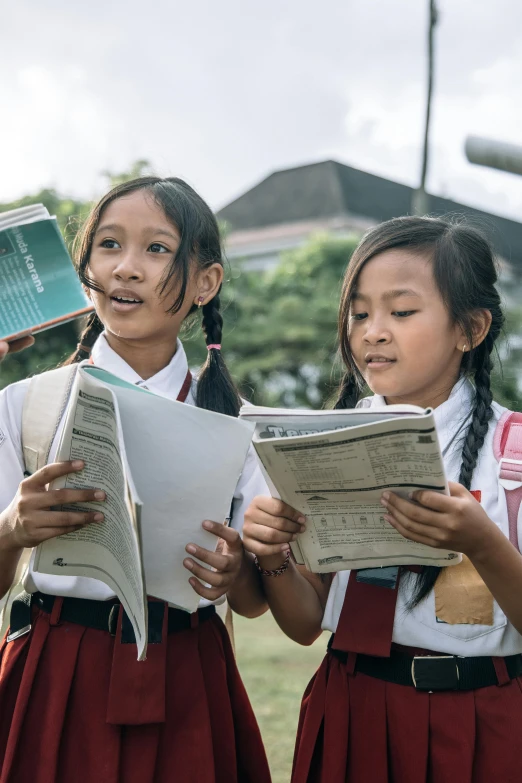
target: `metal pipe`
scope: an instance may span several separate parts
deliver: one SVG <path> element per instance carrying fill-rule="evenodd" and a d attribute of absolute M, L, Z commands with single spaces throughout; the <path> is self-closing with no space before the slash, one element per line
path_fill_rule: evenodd
<path fill-rule="evenodd" d="M 522 176 L 522 146 L 492 140 L 474 136 L 470 136 L 466 138 L 465 147 L 465 151 L 468 161 L 475 164 L 501 170 L 513 174 Z"/>

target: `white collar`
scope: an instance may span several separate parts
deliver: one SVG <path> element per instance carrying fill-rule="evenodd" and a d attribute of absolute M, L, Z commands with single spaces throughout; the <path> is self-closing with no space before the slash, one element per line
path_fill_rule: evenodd
<path fill-rule="evenodd" d="M 470 414 L 475 393 L 473 385 L 466 377 L 461 377 L 454 386 L 448 399 L 433 411 L 442 453 L 444 454 L 451 443 L 452 450 L 462 443 L 462 438 L 458 437 L 453 441 L 455 433 L 459 432 L 463 435 L 466 431 L 465 423 Z M 380 395 L 374 395 L 366 399 L 361 407 L 378 407 L 387 405 L 384 397 Z"/>
<path fill-rule="evenodd" d="M 113 350 L 102 333 L 95 343 L 91 354 L 94 364 L 128 382 L 145 387 L 155 393 L 175 400 L 180 392 L 188 372 L 188 364 L 185 352 L 181 340 L 177 340 L 176 352 L 169 363 L 157 373 L 145 381 L 128 365 L 126 361 Z"/>

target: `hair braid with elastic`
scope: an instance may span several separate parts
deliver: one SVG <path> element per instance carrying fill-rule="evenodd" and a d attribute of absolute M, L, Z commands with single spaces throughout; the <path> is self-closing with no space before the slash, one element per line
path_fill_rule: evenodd
<path fill-rule="evenodd" d="M 220 350 L 216 348 L 209 348 L 207 359 L 198 376 L 196 406 L 237 417 L 241 406 L 241 399 L 233 382 Z M 218 293 L 213 299 L 202 307 L 203 314 L 202 327 L 207 345 L 221 344 L 223 320 L 220 310 L 220 297 Z"/>
<path fill-rule="evenodd" d="M 86 325 L 80 335 L 76 351 L 71 354 L 63 364 L 67 365 L 80 362 L 89 358 L 94 344 L 104 328 L 102 323 L 94 311 L 88 318 Z"/>

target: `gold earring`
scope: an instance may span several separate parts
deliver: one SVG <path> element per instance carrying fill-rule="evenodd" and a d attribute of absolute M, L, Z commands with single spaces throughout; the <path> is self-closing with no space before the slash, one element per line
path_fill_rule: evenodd
<path fill-rule="evenodd" d="M 465 343 L 462 348 L 462 352 L 465 353 L 467 348 L 467 346 Z"/>
<path fill-rule="evenodd" d="M 199 309 L 202 305 L 204 300 L 204 297 L 199 295 L 197 304 Z"/>

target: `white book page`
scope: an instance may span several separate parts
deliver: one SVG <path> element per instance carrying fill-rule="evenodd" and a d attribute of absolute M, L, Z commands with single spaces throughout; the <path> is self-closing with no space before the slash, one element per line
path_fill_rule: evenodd
<path fill-rule="evenodd" d="M 295 409 L 274 409 L 263 407 L 243 406 L 240 412 L 240 418 L 254 422 L 256 426 L 254 440 L 263 440 L 272 438 L 295 437 L 301 435 L 310 435 L 321 432 L 327 432 L 379 422 L 406 416 L 425 415 L 426 409 L 411 405 L 392 405 L 380 407 L 351 409 L 325 410 L 316 411 Z"/>
<path fill-rule="evenodd" d="M 70 474 L 54 482 L 51 488 L 101 488 L 107 493 L 105 502 L 77 504 L 69 507 L 74 510 L 101 510 L 105 516 L 103 523 L 93 523 L 75 532 L 49 540 L 38 547 L 35 554 L 34 571 L 58 575 L 91 577 L 102 581 L 114 591 L 123 605 L 134 628 L 140 661 L 145 657 L 147 641 L 147 611 L 139 539 L 139 524 L 140 503 L 127 465 L 116 399 L 111 390 L 87 376 L 78 368 L 56 461 L 81 459 L 85 461 L 85 468 L 79 473 Z"/>
<path fill-rule="evenodd" d="M 110 386 L 118 401 L 128 462 L 142 503 L 141 522 L 142 550 L 147 593 L 189 612 L 196 611 L 200 599 L 188 581 L 192 574 L 182 565 L 187 556 L 186 545 L 191 542 L 213 551 L 219 539 L 201 527 L 205 518 L 222 524 L 229 515 L 235 489 L 241 473 L 252 438 L 253 425 L 231 417 L 211 412 L 121 384 Z M 104 372 L 95 367 L 98 379 L 104 377 Z"/>
<path fill-rule="evenodd" d="M 41 204 L 36 204 L 0 213 L 0 231 L 11 227 L 24 225 L 46 219 L 50 219 L 49 213 L 46 207 Z"/>
<path fill-rule="evenodd" d="M 458 553 L 431 548 L 405 539 L 383 518 L 385 512 L 379 501 L 383 490 L 389 489 L 403 495 L 422 487 L 447 493 L 447 485 L 433 415 L 429 413 L 417 416 L 401 416 L 391 420 L 313 435 L 260 440 L 255 440 L 255 448 L 280 497 L 307 517 L 307 530 L 297 538 L 308 570 L 320 573 L 355 568 L 411 564 L 450 565 L 460 561 Z"/>

